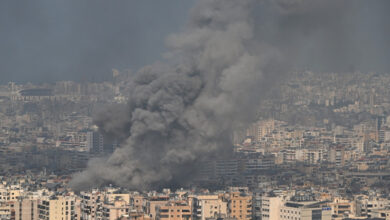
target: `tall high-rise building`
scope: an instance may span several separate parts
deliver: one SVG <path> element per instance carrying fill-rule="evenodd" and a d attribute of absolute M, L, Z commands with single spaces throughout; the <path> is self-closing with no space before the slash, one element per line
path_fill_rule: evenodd
<path fill-rule="evenodd" d="M 66 197 L 61 196 L 57 197 L 43 199 L 39 204 L 38 207 L 39 217 L 38 219 L 46 220 L 51 219 L 71 220 L 75 219 L 75 198 L 71 197 Z"/>
<path fill-rule="evenodd" d="M 344 166 L 345 160 L 344 155 L 345 157 L 345 151 L 344 146 L 340 145 L 336 145 L 338 146 L 334 146 L 330 147 L 329 158 L 329 162 L 334 163 L 337 167 L 341 167 Z"/>
<path fill-rule="evenodd" d="M 102 152 L 103 150 L 104 142 L 103 137 L 100 133 L 92 131 L 91 131 L 87 133 L 87 146 L 89 150 L 89 152 L 93 153 Z"/>
<path fill-rule="evenodd" d="M 38 212 L 38 205 L 39 201 L 37 200 L 23 199 L 25 200 L 22 200 L 14 202 L 15 218 L 15 220 L 38 220 L 39 215 Z"/>
<path fill-rule="evenodd" d="M 275 219 L 275 220 L 280 218 L 280 209 L 284 202 L 284 200 L 282 197 L 272 196 L 262 196 L 261 201 L 261 219 L 266 220 L 270 220 Z"/>
<path fill-rule="evenodd" d="M 238 220 L 247 220 L 252 219 L 252 196 L 242 192 L 236 191 L 238 192 L 233 192 L 229 193 L 228 203 L 229 211 L 229 216 L 237 219 Z"/>
<path fill-rule="evenodd" d="M 258 142 L 264 137 L 269 134 L 274 130 L 275 126 L 275 120 L 271 119 L 269 120 L 263 120 L 253 123 L 247 130 L 246 134 L 249 138 L 250 137 L 254 138 L 254 141 Z"/>
<path fill-rule="evenodd" d="M 110 140 L 104 137 L 101 133 L 95 131 L 91 131 L 87 133 L 87 146 L 89 150 L 90 153 L 95 154 L 103 154 L 112 153 L 118 146 L 118 142 L 115 140 Z"/>

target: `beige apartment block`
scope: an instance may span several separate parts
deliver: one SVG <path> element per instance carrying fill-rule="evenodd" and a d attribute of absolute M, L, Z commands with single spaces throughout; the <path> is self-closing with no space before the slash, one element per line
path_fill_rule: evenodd
<path fill-rule="evenodd" d="M 208 218 L 223 216 L 227 216 L 227 202 L 222 199 L 219 195 L 198 195 L 197 198 L 198 208 L 197 213 L 198 213 L 197 217 L 201 220 L 205 220 Z"/>
<path fill-rule="evenodd" d="M 15 220 L 38 220 L 39 218 L 38 206 L 39 200 L 35 200 L 25 199 L 23 200 L 14 202 L 14 204 Z"/>
<path fill-rule="evenodd" d="M 228 199 L 229 201 L 229 213 L 230 217 L 236 218 L 238 220 L 250 220 L 252 217 L 252 196 L 238 192 L 231 192 Z"/>
<path fill-rule="evenodd" d="M 157 219 L 162 220 L 190 220 L 192 219 L 192 215 L 191 208 L 186 202 L 182 201 L 172 201 L 163 206 L 161 206 L 158 210 Z"/>
<path fill-rule="evenodd" d="M 102 208 L 103 209 L 101 219 L 104 220 L 115 220 L 120 219 L 123 217 L 128 217 L 128 214 L 131 207 L 129 205 L 125 200 L 119 199 L 110 204 L 104 204 Z"/>
<path fill-rule="evenodd" d="M 38 219 L 47 220 L 57 219 L 62 220 L 70 220 L 74 219 L 75 215 L 74 204 L 75 206 L 75 199 L 74 197 L 70 197 L 58 196 L 59 197 L 54 197 L 42 199 L 38 205 L 39 217 Z"/>

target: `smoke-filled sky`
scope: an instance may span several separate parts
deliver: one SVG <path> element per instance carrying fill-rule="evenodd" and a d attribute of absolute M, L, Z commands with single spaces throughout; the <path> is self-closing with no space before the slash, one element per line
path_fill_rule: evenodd
<path fill-rule="evenodd" d="M 163 186 L 179 186 L 189 183 L 199 171 L 199 164 L 230 151 L 232 131 L 256 119 L 256 111 L 265 93 L 291 70 L 298 69 L 339 72 L 350 71 L 367 71 L 390 72 L 389 24 L 390 16 L 390 0 L 369 1 L 363 0 L 195 0 L 54 0 L 14 1 L 0 1 L 0 81 L 100 80 L 109 77 L 112 69 L 134 69 L 134 76 L 127 82 L 129 103 L 104 110 L 94 119 L 104 136 L 121 140 L 121 146 L 108 158 L 91 160 L 85 171 L 74 176 L 71 184 L 76 190 L 113 183 L 120 186 L 139 189 Z"/>
<path fill-rule="evenodd" d="M 0 1 L 0 82 L 15 81 L 23 82 L 28 81 L 38 82 L 60 80 L 100 80 L 108 78 L 112 68 L 123 69 L 129 68 L 135 70 L 145 65 L 160 59 L 165 49 L 164 45 L 165 39 L 169 34 L 179 31 L 185 24 L 189 9 L 194 5 L 195 0 L 115 0 L 111 1 L 101 0 L 86 1 L 72 0 L 60 0 L 10 1 Z M 297 55 L 302 59 L 295 61 L 298 68 L 308 68 L 327 71 L 346 71 L 351 70 L 389 72 L 390 66 L 388 60 L 390 54 L 389 37 L 390 4 L 388 0 L 367 1 L 341 0 L 325 6 L 313 4 L 303 11 L 287 14 L 277 27 L 284 27 L 286 35 L 273 39 L 273 43 L 282 44 L 290 37 L 299 37 L 306 42 Z M 256 16 L 267 20 L 271 27 L 276 18 L 259 8 Z M 332 32 L 323 32 L 320 27 L 322 23 L 335 23 Z M 291 1 L 285 0 L 282 7 L 288 8 L 301 1 Z M 306 39 L 306 35 L 316 35 L 316 38 Z M 321 47 L 318 46 L 318 41 L 322 41 Z M 294 53 L 296 48 L 289 50 Z M 327 17 L 323 13 L 330 13 Z M 263 0 L 257 2 L 268 2 Z"/>
<path fill-rule="evenodd" d="M 59 80 L 101 80 L 109 77 L 113 68 L 124 69 L 129 68 L 135 70 L 145 65 L 160 59 L 160 55 L 165 51 L 164 42 L 167 35 L 173 32 L 177 32 L 185 23 L 189 8 L 193 6 L 194 0 L 170 0 L 166 1 L 144 0 L 90 0 L 86 1 L 74 0 L 35 0 L 7 1 L 0 1 L 0 82 L 14 81 L 23 82 L 29 81 L 40 82 Z"/>
<path fill-rule="evenodd" d="M 256 119 L 256 112 L 268 90 L 292 70 L 299 68 L 339 72 L 356 70 L 365 71 L 388 71 L 389 43 L 388 12 L 390 1 L 322 0 L 198 0 L 189 14 L 183 29 L 169 36 L 166 41 L 168 49 L 165 61 L 149 65 L 137 71 L 127 84 L 128 92 L 128 103 L 124 105 L 117 105 L 103 111 L 95 117 L 95 122 L 106 137 L 119 139 L 122 145 L 108 158 L 95 159 L 90 161 L 86 170 L 75 175 L 71 183 L 72 188 L 80 190 L 112 183 L 116 185 L 135 189 L 180 186 L 190 183 L 199 172 L 199 166 L 209 159 L 214 160 L 232 150 L 231 137 L 234 130 L 244 127 Z"/>

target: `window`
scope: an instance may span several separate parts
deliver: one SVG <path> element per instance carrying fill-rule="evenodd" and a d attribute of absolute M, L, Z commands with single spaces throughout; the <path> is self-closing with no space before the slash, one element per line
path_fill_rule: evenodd
<path fill-rule="evenodd" d="M 312 220 L 321 220 L 322 218 L 322 211 L 320 210 L 312 210 Z"/>

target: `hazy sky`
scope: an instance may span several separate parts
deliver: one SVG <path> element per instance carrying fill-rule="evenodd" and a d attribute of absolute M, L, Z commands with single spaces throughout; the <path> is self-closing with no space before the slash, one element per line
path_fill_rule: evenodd
<path fill-rule="evenodd" d="M 22 82 L 30 81 L 37 82 L 48 82 L 56 80 L 100 80 L 110 78 L 111 68 L 137 70 L 141 67 L 161 59 L 161 55 L 165 50 L 165 39 L 169 34 L 179 32 L 185 25 L 189 11 L 197 0 L 34 0 L 0 1 L 0 83 L 11 81 Z M 271 36 L 270 42 L 288 49 L 289 53 L 295 53 L 297 57 L 294 61 L 296 66 L 315 70 L 336 72 L 352 70 L 390 72 L 390 39 L 389 35 L 390 1 L 386 0 L 370 1 L 341 0 L 333 1 L 337 7 L 329 13 L 321 7 L 308 8 L 305 15 L 291 13 L 276 19 L 266 11 L 258 10 L 254 12 L 266 30 L 271 26 L 280 29 L 275 31 L 282 34 L 276 37 L 259 29 L 262 35 Z M 293 6 L 297 1 L 286 0 L 284 5 Z M 322 29 L 321 26 L 329 26 L 333 29 Z M 292 45 L 300 46 L 287 48 Z M 316 29 L 315 25 L 321 27 Z"/>
<path fill-rule="evenodd" d="M 145 0 L 97 0 L 91 1 L 69 0 L 32 0 L 11 1 L 0 1 L 0 83 L 11 81 L 23 82 L 30 81 L 37 82 L 59 80 L 97 80 L 110 76 L 111 68 L 130 68 L 135 70 L 160 58 L 165 49 L 164 42 L 167 35 L 179 31 L 186 21 L 187 15 L 195 0 L 170 0 L 168 5 L 167 1 Z"/>

